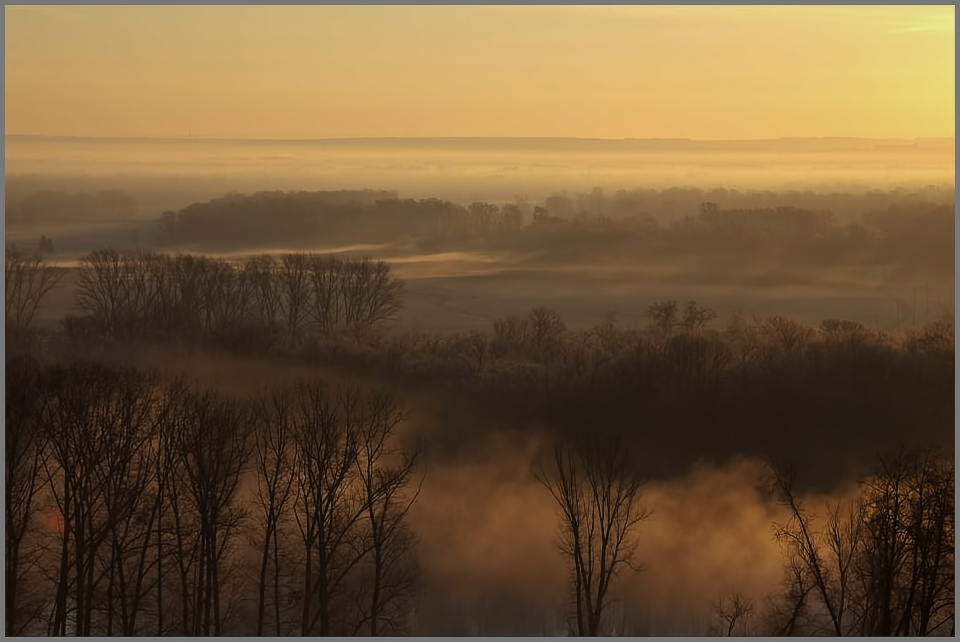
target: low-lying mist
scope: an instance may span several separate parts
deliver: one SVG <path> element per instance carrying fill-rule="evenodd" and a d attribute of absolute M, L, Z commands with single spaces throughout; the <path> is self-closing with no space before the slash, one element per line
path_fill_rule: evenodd
<path fill-rule="evenodd" d="M 477 449 L 480 454 L 466 462 L 430 462 L 421 498 L 411 516 L 429 557 L 425 560 L 425 594 L 464 615 L 458 631 L 437 621 L 435 634 L 471 633 L 506 634 L 524 625 L 526 634 L 567 634 L 561 624 L 570 596 L 565 588 L 569 573 L 558 547 L 557 511 L 545 489 L 531 477 L 531 466 L 540 446 L 536 438 L 500 437 Z M 638 526 L 640 572 L 625 570 L 614 597 L 626 613 L 627 635 L 705 635 L 716 623 L 712 605 L 721 597 L 740 592 L 762 606 L 765 597 L 777 588 L 783 573 L 783 561 L 773 534 L 773 523 L 789 518 L 784 509 L 763 492 L 765 470 L 759 461 L 739 459 L 724 465 L 698 465 L 675 478 L 651 480 L 645 488 L 641 502 L 652 514 Z M 511 605 L 524 605 L 512 613 Z"/>

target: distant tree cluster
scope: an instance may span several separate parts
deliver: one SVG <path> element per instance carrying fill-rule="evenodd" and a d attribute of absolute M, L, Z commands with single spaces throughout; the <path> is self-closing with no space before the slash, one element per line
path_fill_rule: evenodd
<path fill-rule="evenodd" d="M 400 199 L 388 192 L 261 192 L 249 196 L 233 195 L 203 203 L 196 203 L 176 212 L 164 212 L 160 221 L 166 243 L 195 243 L 207 248 L 282 244 L 289 245 L 326 243 L 381 242 L 404 236 L 445 238 L 519 229 L 522 223 L 522 213 L 516 205 L 499 206 L 486 203 L 475 203 L 468 207 L 435 199 Z"/>
<path fill-rule="evenodd" d="M 840 221 L 830 210 L 811 210 L 789 206 L 748 209 L 725 209 L 714 202 L 703 202 L 689 214 L 661 222 L 649 216 L 614 219 L 606 214 L 578 214 L 569 219 L 556 216 L 547 208 L 535 207 L 532 223 L 519 234 L 497 242 L 497 246 L 524 251 L 536 251 L 543 257 L 553 257 L 558 260 L 590 260 L 603 253 L 604 258 L 635 262 L 669 261 L 681 257 L 694 257 L 702 261 L 718 261 L 717 266 L 742 265 L 762 265 L 767 269 L 783 267 L 828 267 L 842 265 L 896 265 L 906 268 L 952 272 L 954 263 L 952 237 L 954 226 L 954 208 L 952 204 L 921 203 L 900 209 L 870 211 L 858 220 Z"/>
<path fill-rule="evenodd" d="M 766 259 L 801 265 L 833 265 L 852 260 L 868 264 L 898 262 L 947 270 L 953 267 L 953 203 L 922 192 L 873 192 L 863 195 L 820 195 L 804 193 L 748 193 L 676 189 L 659 191 L 620 192 L 609 198 L 599 191 L 572 199 L 559 194 L 532 208 L 526 201 L 500 204 L 477 202 L 466 207 L 437 199 L 412 200 L 375 192 L 263 192 L 249 196 L 233 195 L 162 214 L 163 243 L 199 245 L 207 249 L 397 241 L 400 237 L 416 240 L 432 248 L 472 246 L 530 251 L 565 259 L 587 258 L 601 251 L 607 256 L 640 259 L 684 255 L 732 257 L 763 252 Z M 833 202 L 846 209 L 842 217 L 826 206 Z"/>
<path fill-rule="evenodd" d="M 696 213 L 702 203 L 716 203 L 719 209 L 742 210 L 767 210 L 788 205 L 794 208 L 816 212 L 831 211 L 843 222 L 856 221 L 869 212 L 887 209 L 892 207 L 907 211 L 932 204 L 951 204 L 954 199 L 953 187 L 932 187 L 915 190 L 871 190 L 859 193 L 791 190 L 774 191 L 766 190 L 704 189 L 688 187 L 675 187 L 663 189 L 643 188 L 608 192 L 598 187 L 589 192 L 576 194 L 556 193 L 544 203 L 552 214 L 566 218 L 581 214 L 593 216 L 601 214 L 615 220 L 649 216 L 662 223 Z"/>
<path fill-rule="evenodd" d="M 387 391 L 328 385 L 315 379 L 264 389 L 254 396 L 237 398 L 144 371 L 80 362 L 45 366 L 29 358 L 8 358 L 6 369 L 6 635 L 205 635 L 236 634 L 311 635 L 398 634 L 409 630 L 418 578 L 415 537 L 405 517 L 417 494 L 414 475 L 417 453 L 398 444 L 395 430 L 404 415 L 398 401 Z"/>
<path fill-rule="evenodd" d="M 393 318 L 401 307 L 402 282 L 393 277 L 388 266 L 381 261 L 312 254 L 263 255 L 237 261 L 182 254 L 174 256 L 146 251 L 123 252 L 99 249 L 81 258 L 77 273 L 77 303 L 86 315 L 66 320 L 70 331 L 91 332 L 114 338 L 163 334 L 188 339 L 206 339 L 224 347 L 260 337 L 259 346 L 271 343 L 278 334 L 295 343 L 307 331 L 361 333 Z"/>

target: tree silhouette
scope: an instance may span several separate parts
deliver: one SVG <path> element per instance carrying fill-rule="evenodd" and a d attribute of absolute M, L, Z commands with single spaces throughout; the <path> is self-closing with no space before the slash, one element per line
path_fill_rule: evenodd
<path fill-rule="evenodd" d="M 38 363 L 29 357 L 8 358 L 6 368 L 5 426 L 5 578 L 6 636 L 21 636 L 25 628 L 36 615 L 33 611 L 35 604 L 26 604 L 22 594 L 31 591 L 28 583 L 39 560 L 39 547 L 25 542 L 32 524 L 38 496 L 47 484 L 47 478 L 42 474 L 49 455 L 44 433 L 44 420 L 49 394 L 45 387 L 44 372 Z"/>
<path fill-rule="evenodd" d="M 179 400 L 174 424 L 177 467 L 174 475 L 178 477 L 178 488 L 169 493 L 183 493 L 197 528 L 193 545 L 188 548 L 181 547 L 179 555 L 188 555 L 196 560 L 196 571 L 191 587 L 184 586 L 184 597 L 188 598 L 183 616 L 191 635 L 220 635 L 223 631 L 227 606 L 222 599 L 222 575 L 226 553 L 246 514 L 238 499 L 240 479 L 248 465 L 251 452 L 249 409 L 242 403 L 211 391 L 196 390 L 183 393 Z"/>
<path fill-rule="evenodd" d="M 36 316 L 38 310 L 49 293 L 58 285 L 64 274 L 64 270 L 44 264 L 42 257 L 38 254 L 27 255 L 14 245 L 7 245 L 5 253 L 5 315 L 7 330 L 16 329 L 21 330 L 29 328 Z"/>
<path fill-rule="evenodd" d="M 281 635 L 280 564 L 279 532 L 284 517 L 287 513 L 294 498 L 293 452 L 294 402 L 290 390 L 262 391 L 258 395 L 256 407 L 257 421 L 254 431 L 255 448 L 254 453 L 257 478 L 256 502 L 262 518 L 263 535 L 258 586 L 257 635 L 264 635 L 268 563 L 273 560 L 273 595 L 275 635 Z"/>
<path fill-rule="evenodd" d="M 650 514 L 638 504 L 644 480 L 623 444 L 614 439 L 603 439 L 592 435 L 556 443 L 551 459 L 538 461 L 534 476 L 550 492 L 560 511 L 560 549 L 571 565 L 577 631 L 578 635 L 601 635 L 611 582 L 623 565 L 634 569 L 633 556 L 636 548 L 635 527 Z"/>
<path fill-rule="evenodd" d="M 364 493 L 370 558 L 370 585 L 367 601 L 368 607 L 358 621 L 355 633 L 367 626 L 371 637 L 387 631 L 394 634 L 403 633 L 412 595 L 417 585 L 418 567 L 411 555 L 415 540 L 406 522 L 406 516 L 419 494 L 423 478 L 412 495 L 406 496 L 405 491 L 417 462 L 419 450 L 399 450 L 392 444 L 397 426 L 404 418 L 395 397 L 383 391 L 371 393 L 365 400 L 363 426 L 357 462 L 358 477 Z"/>
<path fill-rule="evenodd" d="M 793 573 L 787 589 L 794 598 L 793 614 L 801 612 L 807 595 L 816 595 L 823 615 L 807 614 L 811 633 L 823 627 L 816 622 L 825 620 L 834 635 L 926 635 L 945 632 L 954 619 L 954 471 L 952 459 L 931 451 L 904 451 L 879 457 L 874 472 L 861 482 L 861 493 L 852 505 L 828 504 L 825 525 L 817 529 L 815 514 L 804 508 L 793 491 L 793 475 L 787 468 L 773 468 L 773 480 L 778 494 L 792 514 L 789 522 L 777 525 L 777 538 L 786 545 Z M 795 631 L 792 623 L 786 630 Z"/>

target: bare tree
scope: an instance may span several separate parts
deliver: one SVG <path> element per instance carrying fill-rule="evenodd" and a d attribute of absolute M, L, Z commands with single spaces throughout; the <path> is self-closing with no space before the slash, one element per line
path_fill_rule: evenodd
<path fill-rule="evenodd" d="M 595 338 L 598 344 L 600 349 L 611 355 L 621 352 L 625 347 L 625 334 L 615 311 L 607 311 L 604 316 L 604 319 L 593 327 L 591 336 Z"/>
<path fill-rule="evenodd" d="M 792 554 L 796 556 L 826 611 L 834 634 L 838 636 L 844 635 L 843 620 L 843 600 L 837 595 L 846 593 L 848 585 L 844 583 L 835 592 L 830 571 L 822 549 L 823 533 L 813 530 L 810 515 L 804 511 L 793 490 L 794 479 L 792 471 L 787 468 L 772 467 L 774 483 L 783 503 L 791 511 L 791 519 L 785 524 L 776 524 L 776 534 L 778 541 L 788 546 Z"/>
<path fill-rule="evenodd" d="M 364 283 L 359 296 L 360 301 L 358 319 L 361 326 L 367 328 L 373 327 L 383 322 L 393 320 L 402 309 L 403 305 L 402 300 L 403 282 L 392 276 L 389 265 L 380 260 L 374 261 L 368 258 L 363 258 L 360 263 L 363 267 Z"/>
<path fill-rule="evenodd" d="M 323 331 L 331 331 L 337 329 L 343 322 L 345 316 L 344 305 L 344 298 L 341 294 L 341 284 L 345 263 L 333 255 L 310 255 L 310 281 L 312 288 L 311 305 L 309 311 L 311 318 Z"/>
<path fill-rule="evenodd" d="M 779 594 L 767 598 L 767 634 L 781 637 L 794 635 L 803 630 L 809 618 L 809 609 L 810 595 L 813 589 L 812 585 L 807 581 L 807 575 L 803 563 L 795 553 L 790 553 L 785 564 L 785 577 Z"/>
<path fill-rule="evenodd" d="M 125 275 L 124 259 L 121 253 L 112 249 L 96 250 L 81 258 L 76 277 L 77 292 L 76 297 L 78 307 L 88 313 L 98 324 L 102 332 L 109 336 L 115 336 L 120 332 L 122 320 L 128 311 L 128 291 L 129 283 Z"/>
<path fill-rule="evenodd" d="M 554 310 L 541 306 L 533 308 L 528 318 L 528 322 L 536 358 L 539 359 L 556 349 L 566 328 L 559 314 Z"/>
<path fill-rule="evenodd" d="M 151 374 L 138 386 L 132 389 L 123 404 L 125 411 L 120 414 L 120 428 L 107 438 L 106 455 L 114 464 L 98 482 L 102 487 L 109 517 L 108 549 L 101 551 L 107 577 L 106 612 L 106 635 L 120 634 L 130 636 L 144 632 L 138 625 L 146 608 L 147 600 L 153 589 L 153 565 L 158 562 L 153 556 L 153 544 L 160 507 L 156 475 L 159 433 L 168 418 L 170 398 L 164 395 L 157 375 Z"/>
<path fill-rule="evenodd" d="M 501 356 L 525 350 L 529 341 L 530 331 L 528 321 L 515 316 L 495 320 L 493 326 L 493 346 L 496 352 Z"/>
<path fill-rule="evenodd" d="M 243 267 L 251 286 L 254 304 L 253 308 L 256 318 L 260 325 L 272 331 L 276 329 L 281 303 L 276 273 L 277 273 L 276 260 L 270 255 L 262 255 L 245 260 Z"/>
<path fill-rule="evenodd" d="M 262 637 L 264 630 L 268 563 L 273 559 L 273 599 L 275 635 L 281 635 L 280 564 L 279 533 L 282 519 L 294 497 L 293 455 L 294 401 L 289 390 L 269 392 L 262 390 L 257 400 L 258 421 L 255 430 L 255 462 L 257 477 L 256 502 L 261 513 L 263 533 L 259 579 L 257 622 L 257 635 Z"/>
<path fill-rule="evenodd" d="M 356 633 L 368 626 L 372 634 L 401 631 L 416 581 L 416 565 L 412 555 L 414 540 L 404 518 L 416 496 L 408 497 L 404 492 L 416 460 L 416 453 L 395 449 L 395 428 L 404 416 L 393 396 L 383 391 L 367 393 L 353 386 L 328 387 L 320 381 L 299 381 L 295 386 L 294 438 L 295 448 L 295 517 L 304 547 L 301 635 L 323 635 Z"/>
<path fill-rule="evenodd" d="M 925 635 L 944 632 L 945 624 L 952 621 L 954 614 L 954 471 L 952 460 L 932 452 L 902 452 L 878 458 L 876 472 L 863 482 L 863 547 L 857 563 L 864 600 L 862 607 L 863 633 L 869 635 Z"/>
<path fill-rule="evenodd" d="M 685 331 L 699 334 L 706 325 L 711 321 L 717 318 L 717 314 L 713 309 L 706 306 L 699 305 L 694 301 L 688 301 L 684 307 L 681 325 Z"/>
<path fill-rule="evenodd" d="M 171 284 L 174 297 L 171 316 L 173 321 L 171 329 L 183 337 L 193 337 L 201 330 L 203 322 L 204 295 L 202 277 L 204 269 L 204 257 L 180 254 L 172 258 L 169 265 L 171 272 Z"/>
<path fill-rule="evenodd" d="M 286 320 L 288 338 L 292 345 L 297 339 L 300 329 L 308 314 L 310 302 L 310 264 L 308 255 L 301 253 L 281 255 L 278 276 L 281 295 L 280 301 Z"/>
<path fill-rule="evenodd" d="M 482 371 L 490 346 L 490 342 L 485 334 L 475 330 L 471 330 L 464 341 L 467 355 L 475 365 L 472 369 L 479 375 Z"/>
<path fill-rule="evenodd" d="M 577 634 L 595 636 L 600 634 L 609 590 L 612 581 L 622 566 L 637 569 L 632 562 L 636 547 L 635 528 L 650 513 L 638 505 L 645 480 L 625 448 L 618 440 L 589 436 L 566 442 L 560 441 L 555 445 L 552 460 L 538 460 L 534 476 L 550 493 L 560 510 L 560 551 L 567 557 L 571 567 L 576 610 Z"/>
<path fill-rule="evenodd" d="M 334 601 L 345 578 L 363 555 L 352 549 L 359 521 L 365 512 L 364 501 L 356 484 L 356 462 L 360 446 L 360 435 L 357 421 L 360 399 L 359 390 L 352 388 L 340 388 L 332 392 L 321 382 L 302 381 L 296 385 L 297 400 L 296 455 L 296 504 L 295 515 L 304 546 L 305 558 L 303 599 L 301 619 L 301 635 L 310 635 L 319 627 L 318 633 L 325 636 L 333 633 Z"/>
<path fill-rule="evenodd" d="M 356 464 L 360 481 L 365 495 L 368 540 L 364 548 L 369 548 L 371 573 L 366 608 L 356 624 L 355 634 L 368 625 L 370 636 L 377 636 L 386 631 L 396 635 L 404 632 L 403 620 L 409 611 L 410 601 L 417 582 L 417 565 L 411 554 L 415 539 L 406 523 L 406 516 L 419 494 L 423 477 L 412 495 L 408 496 L 404 493 L 415 467 L 419 451 L 399 450 L 390 443 L 395 437 L 395 429 L 404 417 L 395 398 L 383 390 L 368 396 L 365 401 L 361 445 Z"/>
<path fill-rule="evenodd" d="M 38 495 L 47 483 L 42 473 L 48 454 L 43 435 L 43 419 L 47 397 L 39 364 L 31 358 L 22 357 L 7 359 L 6 372 L 5 436 L 5 565 L 6 588 L 5 599 L 6 614 L 5 636 L 21 636 L 25 628 L 35 616 L 33 605 L 24 604 L 21 593 L 39 559 L 39 547 L 25 543 L 25 539 L 30 532 Z"/>
<path fill-rule="evenodd" d="M 812 592 L 819 600 L 823 617 L 835 635 L 925 635 L 935 632 L 943 633 L 954 617 L 954 477 L 953 460 L 930 453 L 902 452 L 880 458 L 875 472 L 860 483 L 861 495 L 851 506 L 827 505 L 825 528 L 815 529 L 814 516 L 803 508 L 793 492 L 793 475 L 786 469 L 774 469 L 775 484 L 783 502 L 791 511 L 791 521 L 777 526 L 777 537 L 785 544 L 794 568 L 791 592 L 801 598 Z M 818 631 L 814 622 L 812 632 Z"/>
<path fill-rule="evenodd" d="M 5 251 L 5 319 L 8 328 L 25 329 L 31 325 L 46 296 L 58 285 L 64 274 L 64 269 L 44 264 L 42 257 L 38 254 L 27 255 L 14 245 L 7 245 Z"/>
<path fill-rule="evenodd" d="M 740 624 L 740 635 L 748 634 L 747 622 L 754 610 L 753 600 L 737 592 L 726 598 L 722 597 L 712 605 L 715 613 L 723 626 L 723 636 L 732 637 Z"/>
<path fill-rule="evenodd" d="M 224 562 L 230 545 L 245 514 L 237 499 L 240 479 L 247 466 L 250 450 L 248 409 L 241 403 L 212 391 L 196 390 L 182 396 L 177 410 L 176 423 L 178 472 L 191 509 L 198 523 L 197 548 L 193 549 L 199 561 L 189 604 L 192 621 L 188 627 L 193 635 L 222 635 L 226 610 L 221 598 L 221 578 Z"/>
<path fill-rule="evenodd" d="M 141 251 L 127 252 L 120 255 L 121 267 L 124 279 L 127 283 L 127 304 L 123 320 L 125 333 L 133 333 L 147 329 L 152 325 L 156 302 L 159 295 L 159 287 L 162 281 L 156 278 L 156 265 L 161 264 L 159 256 L 151 252 Z"/>
<path fill-rule="evenodd" d="M 60 568 L 52 633 L 64 635 L 68 629 L 68 603 L 72 603 L 73 627 L 77 635 L 91 635 L 95 629 L 94 613 L 98 612 L 97 631 L 112 631 L 118 583 L 131 576 L 117 573 L 117 566 L 131 550 L 141 550 L 139 538 L 151 529 L 131 529 L 131 522 L 136 522 L 140 508 L 149 504 L 145 490 L 151 474 L 150 445 L 161 417 L 157 407 L 157 375 L 127 369 L 115 370 L 92 364 L 77 363 L 54 369 L 51 374 L 53 391 L 44 423 L 51 448 L 51 455 L 45 469 L 62 523 Z M 126 593 L 119 602 L 122 613 L 121 628 L 128 631 L 134 628 L 136 612 L 125 608 L 142 595 L 139 589 L 136 594 Z M 105 615 L 97 607 L 106 604 Z"/>
<path fill-rule="evenodd" d="M 914 593 L 906 602 L 907 606 L 903 621 L 911 623 L 913 634 L 919 635 L 946 632 L 946 624 L 950 622 L 950 636 L 955 633 L 955 461 L 951 455 L 939 455 L 935 452 L 924 452 L 917 456 L 910 476 L 912 492 L 908 493 L 908 510 L 911 547 L 911 588 Z"/>
<path fill-rule="evenodd" d="M 664 337 L 669 336 L 678 322 L 677 317 L 677 302 L 672 300 L 655 303 L 649 306 L 647 316 L 651 318 L 654 328 Z"/>
<path fill-rule="evenodd" d="M 815 334 L 814 330 L 793 319 L 775 315 L 763 320 L 755 319 L 757 326 L 762 334 L 772 340 L 775 346 L 788 354 L 794 354 L 804 349 Z"/>

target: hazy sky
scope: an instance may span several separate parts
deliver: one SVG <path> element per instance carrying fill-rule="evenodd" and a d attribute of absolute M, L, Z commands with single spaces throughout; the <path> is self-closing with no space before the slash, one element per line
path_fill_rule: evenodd
<path fill-rule="evenodd" d="M 385 136 L 481 136 L 670 137 L 721 139 L 811 136 L 913 137 L 954 135 L 954 7 L 937 7 L 469 6 L 284 6 L 60 6 L 5 8 L 6 133 L 55 135 L 289 138 Z"/>

